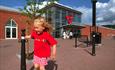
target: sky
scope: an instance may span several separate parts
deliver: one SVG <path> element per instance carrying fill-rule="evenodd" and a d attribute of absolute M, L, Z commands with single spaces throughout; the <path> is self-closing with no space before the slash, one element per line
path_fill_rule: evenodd
<path fill-rule="evenodd" d="M 115 24 L 115 0 L 97 0 L 96 7 L 97 8 L 96 11 L 96 16 L 97 18 L 96 17 L 97 23 L 98 25 L 105 24 Z M 71 7 L 77 10 L 82 12 L 83 13 L 82 16 L 82 23 L 85 24 L 92 24 L 92 4 L 91 0 L 59 0 L 60 3 Z M 0 0 L 0 5 L 5 6 L 11 7 L 14 8 L 18 9 L 16 8 L 23 8 L 26 4 L 26 0 Z"/>

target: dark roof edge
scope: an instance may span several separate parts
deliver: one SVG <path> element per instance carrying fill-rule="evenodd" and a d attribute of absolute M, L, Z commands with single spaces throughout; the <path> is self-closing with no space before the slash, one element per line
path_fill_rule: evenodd
<path fill-rule="evenodd" d="M 81 14 L 83 13 L 79 11 L 74 9 L 74 8 L 68 6 L 58 3 L 53 3 L 49 5 L 48 5 L 45 7 L 43 8 L 45 9 L 49 7 L 56 6 L 67 9 L 72 10 L 72 11 L 77 13 Z"/>
<path fill-rule="evenodd" d="M 12 12 L 21 13 L 19 10 L 9 7 L 0 5 L 0 10 Z"/>

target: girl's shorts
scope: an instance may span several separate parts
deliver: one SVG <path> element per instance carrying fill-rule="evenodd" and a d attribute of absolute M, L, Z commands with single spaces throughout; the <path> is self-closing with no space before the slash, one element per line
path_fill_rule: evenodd
<path fill-rule="evenodd" d="M 33 63 L 35 64 L 42 65 L 47 65 L 47 60 L 48 62 L 47 58 L 43 57 L 39 57 L 35 55 L 34 54 L 34 59 Z"/>

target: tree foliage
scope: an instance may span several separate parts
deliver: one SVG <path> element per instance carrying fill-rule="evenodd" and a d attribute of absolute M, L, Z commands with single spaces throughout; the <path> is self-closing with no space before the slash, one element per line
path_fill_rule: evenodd
<path fill-rule="evenodd" d="M 19 9 L 23 15 L 24 15 L 30 18 L 31 19 L 32 19 L 38 15 L 42 15 L 48 11 L 45 10 L 40 8 L 41 5 L 43 5 L 43 2 L 44 0 L 27 0 L 27 2 L 23 9 L 19 8 Z M 45 0 L 46 1 L 46 5 L 48 5 L 54 3 L 56 1 L 60 1 L 58 0 Z"/>
<path fill-rule="evenodd" d="M 115 29 L 115 25 L 104 25 L 102 26 L 110 28 Z"/>

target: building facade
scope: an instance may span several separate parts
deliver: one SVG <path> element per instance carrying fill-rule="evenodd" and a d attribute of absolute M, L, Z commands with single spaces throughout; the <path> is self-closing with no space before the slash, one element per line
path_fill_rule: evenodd
<path fill-rule="evenodd" d="M 17 39 L 21 37 L 21 31 L 22 29 L 26 29 L 27 27 L 27 22 L 24 21 L 28 18 L 25 16 L 24 16 L 18 11 L 14 9 L 7 7 L 1 7 L 0 5 L 0 40 L 3 39 Z M 73 16 L 73 20 L 72 24 L 79 25 L 81 25 L 81 18 L 82 14 L 81 12 L 76 10 L 72 8 L 58 3 L 54 3 L 54 4 L 49 5 L 43 8 L 44 9 L 48 11 L 46 12 L 48 13 L 44 14 L 47 19 L 50 17 L 52 19 L 52 23 L 54 28 L 53 36 L 57 38 L 61 37 L 62 33 L 65 30 L 62 28 L 59 27 L 63 27 L 63 26 L 68 24 L 67 19 L 66 21 L 66 16 L 71 15 Z M 103 33 L 102 34 L 102 37 L 106 38 L 112 35 L 115 35 L 115 30 L 105 28 L 101 27 L 99 27 L 99 32 Z M 84 25 L 85 28 L 81 29 L 81 34 L 84 35 L 90 36 L 90 31 L 91 33 L 90 28 L 92 26 Z M 49 12 L 50 10 L 50 14 Z"/>
<path fill-rule="evenodd" d="M 21 34 L 21 30 L 26 28 L 27 26 L 26 22 L 24 20 L 28 19 L 26 18 L 28 17 L 24 16 L 18 11 L 14 9 L 7 7 L 0 7 L 0 26 L 1 24 L 0 31 L 0 39 L 16 39 L 20 38 Z M 54 4 L 46 6 L 44 9 L 48 10 L 46 11 L 51 11 L 51 13 L 48 13 L 48 12 L 45 14 L 44 14 L 46 18 L 50 18 L 49 17 L 53 20 L 52 21 L 54 28 L 53 36 L 57 38 L 61 36 L 61 34 L 63 31 L 64 30 L 59 27 L 63 27 L 61 26 L 68 24 L 66 18 L 64 18 L 68 15 L 72 15 L 74 17 L 73 19 L 73 23 L 71 24 L 80 24 L 81 22 L 81 15 L 82 13 L 69 7 L 62 5 L 58 3 L 54 3 Z"/>
<path fill-rule="evenodd" d="M 66 17 L 66 16 L 70 15 L 74 17 L 73 18 L 72 24 L 75 24 L 80 25 L 81 23 L 81 17 L 82 13 L 81 12 L 71 8 L 58 3 L 53 3 L 55 4 L 52 4 L 48 6 L 45 7 L 44 9 L 45 9 L 52 12 L 53 13 L 47 13 L 44 15 L 48 18 L 49 16 L 52 20 L 53 25 L 55 29 L 53 35 L 58 38 L 58 36 L 59 38 L 64 30 L 62 29 L 64 28 L 59 28 L 61 27 L 68 24 Z"/>

